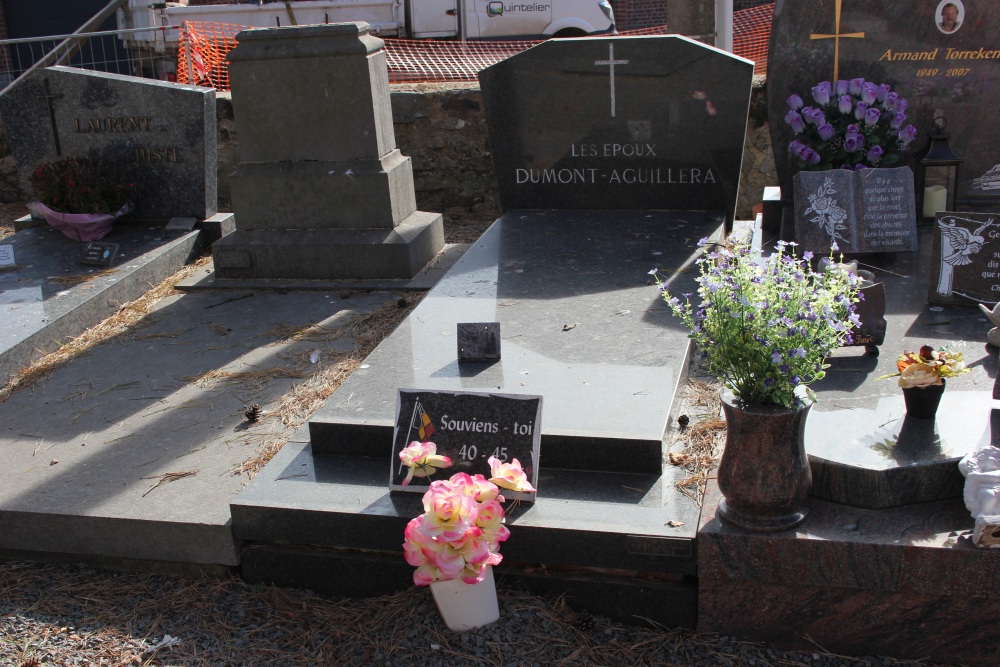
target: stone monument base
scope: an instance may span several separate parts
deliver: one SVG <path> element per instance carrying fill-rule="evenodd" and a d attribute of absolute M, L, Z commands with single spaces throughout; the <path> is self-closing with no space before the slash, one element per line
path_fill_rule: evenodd
<path fill-rule="evenodd" d="M 237 230 L 214 244 L 212 248 L 216 277 L 226 279 L 410 279 L 422 270 L 444 247 L 443 220 L 441 214 L 418 211 L 411 214 L 393 229 L 331 229 Z"/>

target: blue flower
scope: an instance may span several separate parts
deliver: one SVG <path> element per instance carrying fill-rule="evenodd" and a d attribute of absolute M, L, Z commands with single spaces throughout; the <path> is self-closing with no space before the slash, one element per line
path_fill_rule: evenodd
<path fill-rule="evenodd" d="M 772 354 L 771 359 L 772 357 L 772 362 L 776 364 L 780 363 L 782 360 L 782 356 L 780 351 L 775 350 Z"/>
<path fill-rule="evenodd" d="M 790 354 L 795 357 L 804 358 L 806 357 L 806 353 L 805 348 L 799 347 L 790 351 Z"/>

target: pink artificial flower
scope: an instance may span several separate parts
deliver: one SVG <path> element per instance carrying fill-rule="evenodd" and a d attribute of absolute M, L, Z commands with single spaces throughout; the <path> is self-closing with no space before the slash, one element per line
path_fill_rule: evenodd
<path fill-rule="evenodd" d="M 478 512 L 478 505 L 471 496 L 457 490 L 451 481 L 433 481 L 423 497 L 423 505 L 425 512 L 425 517 L 420 527 L 421 531 L 430 536 L 448 541 L 461 537 L 469 526 L 475 522 Z M 452 477 L 452 481 L 460 475 L 469 478 L 463 472 Z"/>
<path fill-rule="evenodd" d="M 425 442 L 413 441 L 399 453 L 399 458 L 409 469 L 407 476 L 401 484 L 406 487 L 414 477 L 428 477 L 434 474 L 437 469 L 452 466 L 452 461 L 448 456 L 437 455 L 435 442 Z"/>
<path fill-rule="evenodd" d="M 491 456 L 488 460 L 491 470 L 491 481 L 499 487 L 519 492 L 533 492 L 537 490 L 528 482 L 527 477 L 518 459 L 514 458 L 511 463 L 505 463 L 496 458 Z"/>

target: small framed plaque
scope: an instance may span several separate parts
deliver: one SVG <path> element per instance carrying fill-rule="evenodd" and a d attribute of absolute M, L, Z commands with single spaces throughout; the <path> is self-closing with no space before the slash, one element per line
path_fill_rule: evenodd
<path fill-rule="evenodd" d="M 507 463 L 517 458 L 530 483 L 537 489 L 541 426 L 542 396 L 465 392 L 460 393 L 426 390 L 402 389 L 398 391 L 390 477 L 390 489 L 424 493 L 433 480 L 446 479 L 458 472 L 490 476 L 489 457 L 495 457 Z M 402 484 L 409 470 L 400 462 L 399 453 L 413 441 L 435 442 L 437 454 L 450 457 L 453 465 L 439 470 L 430 477 L 414 477 L 406 487 Z M 533 501 L 536 493 L 519 493 L 503 490 L 505 498 Z"/>
<path fill-rule="evenodd" d="M 80 260 L 80 264 L 108 267 L 114 262 L 119 248 L 119 244 L 111 243 L 93 242 L 92 240 L 86 247 Z"/>
<path fill-rule="evenodd" d="M 501 358 L 500 322 L 490 322 L 486 323 L 457 323 L 457 359 L 462 360 L 497 360 Z"/>
<path fill-rule="evenodd" d="M 4 244 L 0 246 L 0 270 L 17 267 L 14 255 L 14 249 L 12 244 Z"/>

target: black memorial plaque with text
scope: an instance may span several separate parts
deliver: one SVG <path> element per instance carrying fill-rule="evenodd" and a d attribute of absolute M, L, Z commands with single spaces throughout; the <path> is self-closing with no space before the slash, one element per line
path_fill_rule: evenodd
<path fill-rule="evenodd" d="M 928 303 L 973 305 L 980 302 L 990 304 L 1000 301 L 1000 214 L 944 212 L 938 214 L 935 221 L 930 285 Z"/>
<path fill-rule="evenodd" d="M 795 92 L 810 106 L 813 102 L 810 90 L 821 81 L 860 79 L 892 85 L 892 90 L 908 101 L 907 120 L 919 130 L 912 147 L 915 151 L 924 145 L 936 112 L 945 116 L 953 150 L 964 159 L 960 177 L 959 194 L 962 205 L 992 211 L 1000 201 L 1000 135 L 991 128 L 1000 100 L 1000 14 L 995 3 L 984 0 L 896 0 L 887 3 L 868 0 L 778 0 L 775 5 L 769 51 L 767 81 L 769 121 L 776 165 L 783 187 L 789 187 L 796 167 L 787 150 L 794 133 L 783 119 L 788 110 L 786 99 Z M 955 6 L 955 21 L 942 16 L 948 4 Z"/>
<path fill-rule="evenodd" d="M 679 36 L 550 40 L 479 72 L 493 155 L 503 209 L 682 210 L 722 211 L 732 220 L 737 195 L 753 71 L 752 62 Z"/>
<path fill-rule="evenodd" d="M 402 389 L 398 391 L 389 488 L 423 493 L 434 479 L 448 479 L 453 473 L 464 472 L 472 475 L 479 473 L 490 478 L 488 459 L 493 456 L 508 463 L 517 458 L 532 485 L 537 488 L 538 462 L 541 433 L 542 398 L 538 396 L 465 392 L 458 393 L 427 390 Z M 408 486 L 401 486 L 409 470 L 400 463 L 399 452 L 413 441 L 435 442 L 438 454 L 451 457 L 452 465 L 437 472 L 431 477 L 414 477 Z M 505 497 L 533 500 L 535 494 L 521 494 L 504 491 Z"/>

